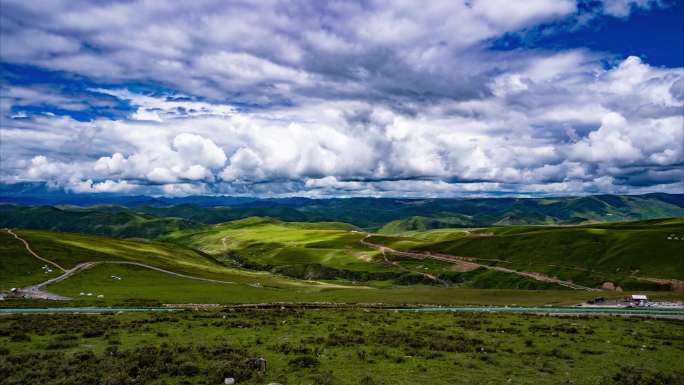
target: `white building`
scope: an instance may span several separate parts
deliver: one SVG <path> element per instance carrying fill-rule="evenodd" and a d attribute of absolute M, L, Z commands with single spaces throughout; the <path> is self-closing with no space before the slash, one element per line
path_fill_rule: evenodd
<path fill-rule="evenodd" d="M 648 299 L 646 295 L 638 294 L 635 294 L 631 295 L 631 302 L 638 306 L 644 306 L 648 303 Z"/>

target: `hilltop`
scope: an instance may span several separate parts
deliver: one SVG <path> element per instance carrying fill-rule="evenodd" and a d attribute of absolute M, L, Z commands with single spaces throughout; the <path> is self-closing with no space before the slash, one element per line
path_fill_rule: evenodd
<path fill-rule="evenodd" d="M 503 226 L 508 225 L 562 225 L 651 219 L 684 216 L 684 194 L 648 194 L 639 196 L 603 195 L 577 197 L 531 198 L 411 199 L 377 198 L 321 199 L 292 198 L 284 199 L 236 199 L 228 197 L 205 197 L 131 199 L 122 201 L 111 198 L 113 204 L 82 207 L 78 206 L 27 206 L 10 204 L 0 205 L 0 226 L 79 232 L 120 237 L 142 237 L 154 239 L 168 232 L 252 217 L 269 217 L 283 221 L 308 222 L 344 222 L 363 229 L 389 234 L 413 230 L 426 230 L 438 228 Z M 0 197 L 0 201 L 12 201 L 15 197 Z"/>

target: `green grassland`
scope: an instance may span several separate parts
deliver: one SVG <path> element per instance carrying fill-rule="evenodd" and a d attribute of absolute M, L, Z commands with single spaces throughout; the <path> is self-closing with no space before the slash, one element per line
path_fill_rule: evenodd
<path fill-rule="evenodd" d="M 351 280 L 385 280 L 395 276 L 396 271 L 380 261 L 377 250 L 363 245 L 359 242 L 365 235 L 348 224 L 320 222 L 314 223 L 284 222 L 268 218 L 251 217 L 246 219 L 223 223 L 203 228 L 175 232 L 163 239 L 198 249 L 224 261 L 232 260 L 253 268 L 278 272 L 300 278 L 319 278 L 324 279 L 345 278 Z M 367 278 L 358 273 L 371 274 Z"/>
<path fill-rule="evenodd" d="M 28 240 L 35 251 L 69 268 L 81 262 L 124 261 L 139 262 L 194 276 L 233 282 L 228 284 L 206 282 L 179 277 L 137 266 L 102 263 L 46 288 L 51 292 L 73 298 L 76 304 L 99 305 L 125 302 L 131 300 L 153 303 L 233 303 L 282 301 L 287 302 L 310 302 L 323 301 L 356 303 L 382 302 L 398 304 L 440 303 L 447 304 L 474 304 L 478 303 L 499 304 L 541 304 L 554 303 L 573 304 L 591 298 L 590 293 L 573 294 L 560 291 L 532 291 L 528 294 L 521 294 L 513 290 L 487 291 L 437 287 L 405 283 L 401 286 L 386 282 L 366 282 L 355 284 L 345 280 L 312 281 L 294 279 L 266 272 L 227 267 L 202 253 L 174 244 L 155 242 L 124 240 L 64 233 L 22 230 L 17 233 Z M 520 282 L 507 282 L 505 277 L 489 277 L 489 282 L 482 282 L 487 275 L 475 278 L 474 288 L 515 288 L 521 286 Z M 23 245 L 15 239 L 6 238 L 7 245 Z M 82 292 L 93 292 L 94 296 L 86 298 L 78 295 Z M 26 257 L 25 249 L 19 248 L 17 253 Z M 112 275 L 123 277 L 121 281 L 111 279 Z M 412 267 L 417 270 L 431 262 Z M 104 295 L 104 300 L 96 299 L 99 294 Z M 17 282 L 9 278 L 2 278 L 8 282 Z M 544 288 L 524 286 L 529 289 Z M 401 263 L 416 263 L 412 260 Z M 5 301 L 9 307 L 12 301 Z M 4 270 L 10 273 L 16 270 Z"/>
<path fill-rule="evenodd" d="M 169 232 L 197 226 L 199 225 L 187 219 L 169 217 L 160 217 L 131 210 L 123 207 L 103 205 L 83 208 L 75 206 L 54 207 L 50 206 L 23 206 L 0 204 L 0 227 L 6 227 L 48 230 L 89 234 L 126 238 L 134 237 L 152 239 Z"/>
<path fill-rule="evenodd" d="M 209 256 L 179 245 L 170 245 L 159 242 L 124 240 L 98 236 L 33 230 L 20 230 L 16 233 L 30 243 L 32 249 L 40 255 L 52 260 L 65 267 L 69 268 L 83 262 L 120 260 L 141 262 L 160 267 L 172 267 L 195 271 L 210 271 L 224 267 Z"/>
<path fill-rule="evenodd" d="M 684 231 L 684 218 L 617 223 L 606 223 L 577 226 L 513 226 L 497 227 L 475 230 L 446 229 L 421 232 L 406 232 L 397 237 L 384 235 L 372 236 L 369 241 L 384 244 L 399 250 L 413 250 L 434 252 L 460 256 L 479 258 L 481 263 L 497 263 L 486 260 L 499 258 L 501 266 L 524 271 L 535 271 L 594 286 L 609 281 L 637 289 L 641 285 L 647 285 L 635 280 L 632 276 L 663 278 L 684 279 L 684 241 L 666 238 L 675 233 L 680 239 Z"/>
<path fill-rule="evenodd" d="M 383 258 L 377 250 L 361 243 L 366 234 L 349 225 L 337 223 L 314 223 L 284 222 L 268 218 L 253 217 L 197 229 L 186 230 L 174 233 L 164 239 L 199 249 L 227 263 L 235 262 L 244 267 L 281 274 L 295 278 L 355 281 L 377 287 L 396 285 L 425 284 L 481 288 L 564 289 L 556 284 L 540 283 L 528 278 L 522 278 L 513 274 L 481 270 L 462 274 L 454 271 L 454 264 L 431 260 L 418 260 L 390 255 Z M 438 276 L 436 280 L 425 275 Z"/>
<path fill-rule="evenodd" d="M 600 196 L 574 199 L 492 200 L 483 212 L 480 201 L 394 201 L 354 200 L 310 202 L 297 207 L 207 208 L 195 212 L 195 206 L 140 209 L 143 213 L 117 207 L 63 208 L 50 218 L 45 207 L 30 215 L 30 227 L 79 231 L 124 237 L 128 239 L 40 230 L 15 230 L 37 253 L 68 268 L 84 262 L 100 262 L 44 289 L 73 299 L 54 302 L 10 298 L 0 301 L 0 307 L 74 306 L 159 306 L 163 304 L 216 304 L 281 303 L 270 309 L 225 308 L 158 314 L 0 316 L 0 384 L 151 384 L 156 385 L 221 384 L 225 377 L 236 377 L 239 384 L 383 385 L 420 384 L 503 384 L 684 385 L 684 321 L 596 316 L 556 317 L 512 314 L 422 313 L 383 309 L 296 309 L 297 304 L 326 303 L 404 305 L 572 306 L 600 295 L 613 300 L 639 291 L 656 300 L 684 300 L 684 292 L 647 291 L 664 287 L 637 281 L 634 276 L 684 279 L 684 218 L 568 226 L 512 225 L 474 228 L 479 223 L 579 223 L 605 217 L 658 216 L 670 210 L 667 199 L 644 208 L 642 198 Z M 477 258 L 478 263 L 540 272 L 596 287 L 606 280 L 622 285 L 626 292 L 595 292 L 572 290 L 509 273 L 481 268 L 472 269 L 437 260 L 404 257 L 361 244 L 367 234 L 351 224 L 326 221 L 348 217 L 366 228 L 408 212 L 414 217 L 388 224 L 367 240 L 399 250 L 413 250 Z M 60 274 L 57 269 L 46 275 L 41 268 L 45 263 L 30 255 L 20 241 L 3 231 L 0 235 L 0 290 L 34 284 Z M 284 222 L 273 218 L 253 217 L 215 224 L 194 220 L 209 212 L 216 216 L 274 210 L 300 220 L 315 218 L 324 222 Z M 225 281 L 220 283 L 182 277 L 135 265 L 108 263 L 117 261 L 136 262 L 195 277 Z M 250 362 L 257 356 L 268 360 L 267 373 L 259 373 Z M 17 221 L 24 209 L 1 206 L 0 213 L 10 210 Z M 175 213 L 194 221 L 154 216 L 161 212 Z M 84 221 L 70 225 L 65 217 Z M 338 217 L 324 215 L 339 209 Z"/>
<path fill-rule="evenodd" d="M 68 268 L 83 262 L 127 261 L 141 263 L 196 277 L 232 282 L 214 283 L 188 279 L 136 266 L 102 263 L 49 287 L 49 291 L 87 303 L 97 303 L 96 298 L 79 298 L 80 291 L 104 295 L 106 304 L 124 302 L 128 299 L 167 303 L 315 302 L 319 301 L 406 304 L 574 304 L 593 297 L 595 293 L 574 291 L 560 286 L 505 272 L 483 269 L 460 271 L 451 263 L 428 259 L 418 260 L 379 251 L 359 243 L 367 235 L 348 224 L 283 222 L 268 218 L 248 218 L 242 220 L 170 232 L 162 241 L 119 239 L 89 235 L 31 230 L 16 230 L 37 253 Z M 596 287 L 605 281 L 615 282 L 628 291 L 663 290 L 662 286 L 637 281 L 633 276 L 682 279 L 684 267 L 681 256 L 684 241 L 666 240 L 670 234 L 684 234 L 683 218 L 575 226 L 510 226 L 480 229 L 443 229 L 405 232 L 400 236 L 374 235 L 368 240 L 402 250 L 420 250 L 479 258 L 481 264 L 495 264 L 523 271 L 536 271 Z M 4 232 L 0 244 L 3 249 L 1 279 L 3 289 L 37 283 L 48 278 L 39 269 L 44 263 L 32 258 L 18 241 Z M 111 280 L 111 274 L 124 277 L 123 281 Z M 671 293 L 677 299 L 681 294 Z"/>
<path fill-rule="evenodd" d="M 24 287 L 45 281 L 60 274 L 62 272 L 51 265 L 52 272 L 47 272 L 41 268 L 47 264 L 33 256 L 29 253 L 21 242 L 5 231 L 0 231 L 0 290 L 8 290 L 12 288 Z"/>
<path fill-rule="evenodd" d="M 30 230 L 21 230 L 16 233 L 28 241 L 35 252 L 68 268 L 84 262 L 121 261 L 138 262 L 176 272 L 199 277 L 233 282 L 250 283 L 258 279 L 264 284 L 279 286 L 296 286 L 300 284 L 295 281 L 272 275 L 267 273 L 234 268 L 223 264 L 209 255 L 181 245 L 141 240 L 125 240 L 89 235 Z"/>
<path fill-rule="evenodd" d="M 469 216 L 449 217 L 443 217 L 435 218 L 420 216 L 414 216 L 409 218 L 392 221 L 387 223 L 380 228 L 376 233 L 383 234 L 397 234 L 409 231 L 423 231 L 441 228 L 466 227 L 472 222 Z"/>
<path fill-rule="evenodd" d="M 226 376 L 235 378 L 238 384 L 256 385 L 269 383 L 326 385 L 517 384 L 598 384 L 602 385 L 649 384 L 684 385 L 681 363 L 684 340 L 683 321 L 626 319 L 605 317 L 583 317 L 561 318 L 525 315 L 410 313 L 381 310 L 246 310 L 225 309 L 221 311 L 154 314 L 16 316 L 0 317 L 0 382 L 9 385 L 33 383 L 97 384 L 221 384 Z M 252 363 L 257 356 L 267 360 L 266 373 L 260 373 Z"/>
<path fill-rule="evenodd" d="M 601 195 L 576 197 L 522 198 L 415 199 L 375 198 L 308 199 L 303 198 L 236 201 L 219 197 L 183 200 L 184 204 L 174 204 L 174 200 L 136 199 L 127 203 L 129 207 L 110 205 L 84 207 L 72 206 L 28 206 L 0 204 L 0 227 L 24 228 L 83 233 L 121 237 L 141 237 L 153 239 L 172 231 L 242 219 L 252 216 L 271 217 L 286 221 L 312 222 L 331 221 L 349 223 L 369 231 L 381 230 L 385 234 L 408 231 L 423 231 L 436 228 L 471 227 L 483 227 L 501 225 L 540 225 L 592 223 L 596 222 L 638 220 L 684 216 L 684 194 L 646 194 L 641 196 Z"/>
<path fill-rule="evenodd" d="M 135 266 L 101 264 L 82 272 L 68 279 L 47 287 L 50 292 L 74 298 L 68 306 L 104 306 L 125 304 L 129 301 L 151 304 L 172 303 L 207 303 L 224 304 L 281 302 L 297 303 L 320 302 L 353 303 L 380 303 L 400 305 L 432 304 L 451 305 L 472 305 L 476 304 L 533 306 L 540 305 L 573 305 L 595 297 L 596 293 L 582 291 L 560 290 L 525 290 L 503 289 L 451 288 L 424 285 L 396 286 L 385 288 L 377 288 L 360 285 L 338 285 L 328 282 L 315 282 L 281 279 L 270 283 L 268 274 L 243 277 L 239 282 L 237 278 L 234 284 L 212 283 L 182 278 Z M 663 292 L 648 293 L 651 297 L 670 300 L 684 298 L 681 293 Z M 621 298 L 629 293 L 601 293 L 609 298 Z M 93 292 L 92 297 L 79 296 L 80 292 Z M 111 279 L 111 275 L 122 277 L 121 281 Z M 105 297 L 99 300 L 96 296 L 101 294 Z M 10 301 L 5 301 L 7 306 L 12 306 Z"/>
<path fill-rule="evenodd" d="M 241 274 L 226 275 L 230 283 L 215 283 L 179 277 L 136 266 L 126 265 L 101 264 L 80 273 L 66 280 L 49 286 L 48 291 L 73 298 L 86 305 L 106 305 L 114 303 L 125 303 L 132 300 L 143 303 L 255 303 L 273 301 L 286 301 L 292 298 L 297 298 L 298 293 L 303 293 L 305 298 L 314 298 L 317 292 L 338 286 L 332 284 L 309 282 L 304 283 L 285 278 L 278 278 L 266 273 L 245 272 Z M 80 292 L 92 292 L 94 297 L 81 297 Z M 110 279 L 113 274 L 123 279 L 120 280 Z M 96 298 L 97 295 L 104 295 L 103 299 Z"/>

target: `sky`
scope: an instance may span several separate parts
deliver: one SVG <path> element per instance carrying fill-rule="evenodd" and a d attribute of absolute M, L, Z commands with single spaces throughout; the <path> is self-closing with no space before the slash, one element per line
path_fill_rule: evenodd
<path fill-rule="evenodd" d="M 635 194 L 654 192 L 684 193 L 684 6 L 680 0 L 478 0 L 248 1 L 198 0 L 190 2 L 154 1 L 0 0 L 0 183 L 41 182 L 66 192 L 166 195 L 219 195 L 339 197 L 356 196 L 424 197 L 573 195 L 602 193 Z"/>

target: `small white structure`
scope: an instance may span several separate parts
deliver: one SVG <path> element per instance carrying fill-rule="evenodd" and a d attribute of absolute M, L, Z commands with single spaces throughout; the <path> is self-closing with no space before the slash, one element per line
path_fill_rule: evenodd
<path fill-rule="evenodd" d="M 80 296 L 84 296 L 86 294 L 84 292 L 80 292 L 79 294 Z"/>
<path fill-rule="evenodd" d="M 101 294 L 96 297 L 98 298 L 104 298 L 104 295 Z"/>
<path fill-rule="evenodd" d="M 114 275 L 113 276 L 112 274 L 111 279 L 116 280 L 122 280 L 122 278 L 118 276 Z"/>
<path fill-rule="evenodd" d="M 235 379 L 231 377 L 229 377 L 224 379 L 224 385 L 234 385 L 235 383 Z"/>
<path fill-rule="evenodd" d="M 631 296 L 631 301 L 637 306 L 645 306 L 648 302 L 648 298 L 646 295 L 640 294 L 634 294 L 632 295 Z"/>
<path fill-rule="evenodd" d="M 87 296 L 92 296 L 93 294 L 89 292 L 88 294 L 87 292 Z"/>

